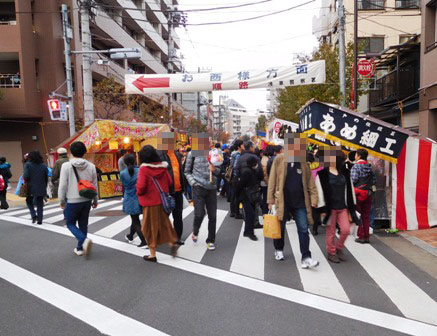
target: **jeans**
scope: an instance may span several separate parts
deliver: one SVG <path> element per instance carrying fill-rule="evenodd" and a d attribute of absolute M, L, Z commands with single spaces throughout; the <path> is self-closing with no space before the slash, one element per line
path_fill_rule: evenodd
<path fill-rule="evenodd" d="M 341 210 L 332 210 L 330 215 L 329 224 L 326 230 L 326 246 L 328 254 L 335 254 L 337 250 L 341 250 L 344 248 L 344 244 L 347 238 L 350 233 L 349 213 L 347 209 Z M 336 226 L 337 222 L 340 228 L 340 236 L 338 240 L 335 240 L 335 236 Z"/>
<path fill-rule="evenodd" d="M 43 217 L 43 212 L 44 200 L 43 196 L 35 196 L 37 197 L 32 196 L 28 196 L 26 199 L 26 203 L 31 215 L 32 219 L 36 218 L 38 223 L 42 223 Z M 36 213 L 35 210 L 35 205 L 37 208 Z"/>
<path fill-rule="evenodd" d="M 372 204 L 372 196 L 369 196 L 366 200 L 362 201 L 357 200 L 357 204 L 356 207 L 358 211 L 361 215 L 361 221 L 362 225 L 359 226 L 358 231 L 357 233 L 359 238 L 362 239 L 368 240 L 369 238 L 370 219 L 370 215 Z"/>
<path fill-rule="evenodd" d="M 197 236 L 203 220 L 205 216 L 205 208 L 208 215 L 208 237 L 206 241 L 208 243 L 215 243 L 216 227 L 217 203 L 217 194 L 216 189 L 210 190 L 197 186 L 193 188 L 194 213 L 193 234 Z"/>
<path fill-rule="evenodd" d="M 130 215 L 132 222 L 130 228 L 130 234 L 129 232 L 128 237 L 130 240 L 134 240 L 133 239 L 135 232 L 138 236 L 141 242 L 141 244 L 146 244 L 146 241 L 143 234 L 142 235 L 141 227 L 140 216 L 139 214 L 137 215 Z"/>
<path fill-rule="evenodd" d="M 244 216 L 245 227 L 244 228 L 244 234 L 250 235 L 254 235 L 254 231 L 255 219 L 256 213 L 254 205 L 252 204 L 247 200 L 243 200 Z"/>
<path fill-rule="evenodd" d="M 67 203 L 65 211 L 66 221 L 67 227 L 72 233 L 78 241 L 77 249 L 82 251 L 84 242 L 87 237 L 88 227 L 88 223 L 89 215 L 91 207 L 91 201 L 85 201 L 87 202 L 75 203 Z M 76 226 L 76 222 L 78 222 L 78 226 Z"/>
<path fill-rule="evenodd" d="M 184 192 L 180 191 L 172 195 L 174 197 L 176 204 L 176 206 L 172 213 L 173 219 L 173 225 L 178 237 L 180 240 L 183 232 L 183 217 L 182 219 L 183 211 L 183 193 Z"/>
<path fill-rule="evenodd" d="M 281 239 L 274 239 L 274 246 L 276 250 L 282 251 L 284 247 L 285 230 L 287 219 L 290 213 L 294 219 L 296 223 L 299 240 L 300 247 L 300 251 L 302 255 L 302 260 L 311 257 L 311 253 L 309 249 L 309 238 L 308 225 L 309 227 L 307 216 L 306 208 L 294 208 L 290 209 L 284 208 L 284 217 L 281 223 Z"/>

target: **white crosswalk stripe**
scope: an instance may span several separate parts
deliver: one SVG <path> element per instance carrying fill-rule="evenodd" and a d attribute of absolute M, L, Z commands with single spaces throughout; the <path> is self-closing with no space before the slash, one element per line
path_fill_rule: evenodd
<path fill-rule="evenodd" d="M 26 214 L 29 212 L 28 208 L 23 208 L 23 209 L 12 211 L 5 213 L 6 216 L 13 216 Z M 59 205 L 57 202 L 56 204 L 52 204 L 44 206 L 44 210 L 59 207 Z"/>
<path fill-rule="evenodd" d="M 346 242 L 346 248 L 354 258 L 350 263 L 357 263 L 367 273 L 369 282 L 374 282 L 405 317 L 432 324 L 437 325 L 437 302 L 431 297 L 398 268 L 371 245 L 361 245 L 354 242 L 351 235 Z M 350 303 L 353 297 L 343 285 L 344 278 L 338 276 L 339 268 L 328 262 L 325 249 L 319 245 L 310 232 L 310 249 L 312 253 L 312 257 L 321 263 L 317 268 L 309 270 L 300 269 L 301 256 L 296 225 L 292 223 L 287 225 L 286 231 L 292 247 L 292 253 L 295 263 L 289 263 L 289 275 L 298 274 L 304 291 L 340 301 Z M 259 240 L 255 242 L 243 236 L 244 222 L 240 221 L 241 228 L 238 238 L 235 242 L 233 254 L 229 256 L 229 263 L 224 270 L 261 280 L 266 279 L 266 263 L 271 270 L 271 263 L 278 263 L 272 256 L 266 257 L 266 244 L 272 244 L 271 239 L 265 239 L 262 235 L 262 230 L 256 230 Z M 116 222 L 110 221 L 104 223 L 107 218 L 98 214 L 98 210 L 122 210 L 121 200 L 113 200 L 102 203 L 95 212 L 97 216 L 90 217 L 90 225 L 95 223 L 98 228 L 94 235 L 101 236 L 115 240 L 124 240 L 116 236 L 129 228 L 131 223 L 130 217 L 125 215 L 117 218 Z M 178 257 L 199 263 L 209 264 L 207 258 L 203 261 L 207 248 L 205 242 L 208 231 L 208 219 L 206 215 L 199 233 L 198 242 L 194 243 L 189 235 L 185 242 L 178 250 Z M 225 221 L 229 211 L 217 210 L 217 237 L 219 244 L 217 248 L 221 248 L 220 242 L 228 238 L 220 236 L 220 229 L 236 224 L 235 220 Z M 62 210 L 51 204 L 49 210 L 45 213 L 51 215 L 43 222 L 54 224 L 63 220 Z M 0 216 L 0 220 L 6 220 L 10 218 L 16 218 L 18 223 L 31 223 L 20 216 L 28 209 L 23 209 Z M 182 211 L 184 220 L 193 213 L 194 208 L 190 207 Z"/>

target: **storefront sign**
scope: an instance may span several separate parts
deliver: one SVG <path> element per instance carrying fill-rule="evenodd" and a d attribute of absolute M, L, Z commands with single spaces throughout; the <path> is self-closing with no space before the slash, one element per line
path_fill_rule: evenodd
<path fill-rule="evenodd" d="M 404 144 L 408 137 L 407 134 L 396 130 L 395 126 L 391 127 L 373 118 L 355 113 L 353 114 L 319 102 L 312 102 L 301 110 L 299 115 L 300 123 L 300 130 L 309 135 L 319 135 L 319 138 L 324 138 L 324 143 L 328 140 L 333 142 L 353 149 L 364 148 L 368 150 L 371 155 L 377 157 L 396 163 Z"/>
<path fill-rule="evenodd" d="M 112 150 L 117 150 L 118 148 L 118 141 L 109 141 L 109 149 Z"/>
<path fill-rule="evenodd" d="M 303 64 L 281 67 L 274 67 L 256 70 L 242 69 L 232 72 L 195 73 L 193 74 L 186 73 L 146 75 L 130 74 L 125 75 L 125 89 L 127 94 L 175 93 L 186 92 L 196 92 L 230 90 L 242 90 L 256 88 L 281 88 L 289 86 L 295 86 L 313 84 L 321 84 L 325 83 L 325 61 L 321 60 Z"/>
<path fill-rule="evenodd" d="M 375 65 L 373 60 L 371 60 L 361 59 L 358 63 L 357 71 L 361 76 L 369 78 L 373 76 L 375 72 Z"/>

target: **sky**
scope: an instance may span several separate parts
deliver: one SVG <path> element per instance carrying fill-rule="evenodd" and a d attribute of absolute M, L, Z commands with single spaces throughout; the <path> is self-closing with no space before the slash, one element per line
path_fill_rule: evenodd
<path fill-rule="evenodd" d="M 177 30 L 178 34 L 181 39 L 181 53 L 184 57 L 183 62 L 187 72 L 197 72 L 199 67 L 216 71 L 229 71 L 251 69 L 263 69 L 271 67 L 292 65 L 295 56 L 303 53 L 308 54 L 312 52 L 317 45 L 317 40 L 312 34 L 312 18 L 319 13 L 321 0 L 316 0 L 301 7 L 279 14 L 251 21 L 219 25 L 195 26 L 189 26 Z M 253 17 L 285 9 L 311 1 L 312 0 L 273 0 L 266 3 L 246 7 L 203 12 L 188 12 L 188 23 L 218 22 Z M 225 95 L 236 100 L 250 111 L 265 110 L 267 102 L 267 91 L 262 89 L 249 90 L 223 91 L 219 93 L 214 92 L 214 104 L 218 104 L 218 95 Z M 257 2 L 261 0 L 179 0 L 179 8 L 183 10 L 229 6 Z"/>

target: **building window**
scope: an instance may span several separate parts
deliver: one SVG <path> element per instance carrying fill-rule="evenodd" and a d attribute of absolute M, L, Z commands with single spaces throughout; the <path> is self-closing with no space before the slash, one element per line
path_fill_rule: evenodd
<path fill-rule="evenodd" d="M 358 10 L 381 10 L 385 9 L 385 0 L 358 0 Z"/>
<path fill-rule="evenodd" d="M 359 48 L 359 53 L 365 53 L 363 54 L 372 53 L 378 53 L 384 50 L 384 37 L 366 37 L 362 38 L 358 38 Z"/>
<path fill-rule="evenodd" d="M 420 0 L 396 0 L 395 4 L 395 8 L 398 9 L 404 9 L 419 8 L 420 6 Z"/>
<path fill-rule="evenodd" d="M 400 35 L 399 38 L 399 44 L 402 44 L 406 42 L 415 35 L 407 34 L 405 35 Z"/>
<path fill-rule="evenodd" d="M 425 11 L 425 27 L 423 28 L 425 37 L 425 44 L 426 52 L 428 52 L 436 48 L 437 48 L 437 0 L 431 0 L 426 4 Z"/>

